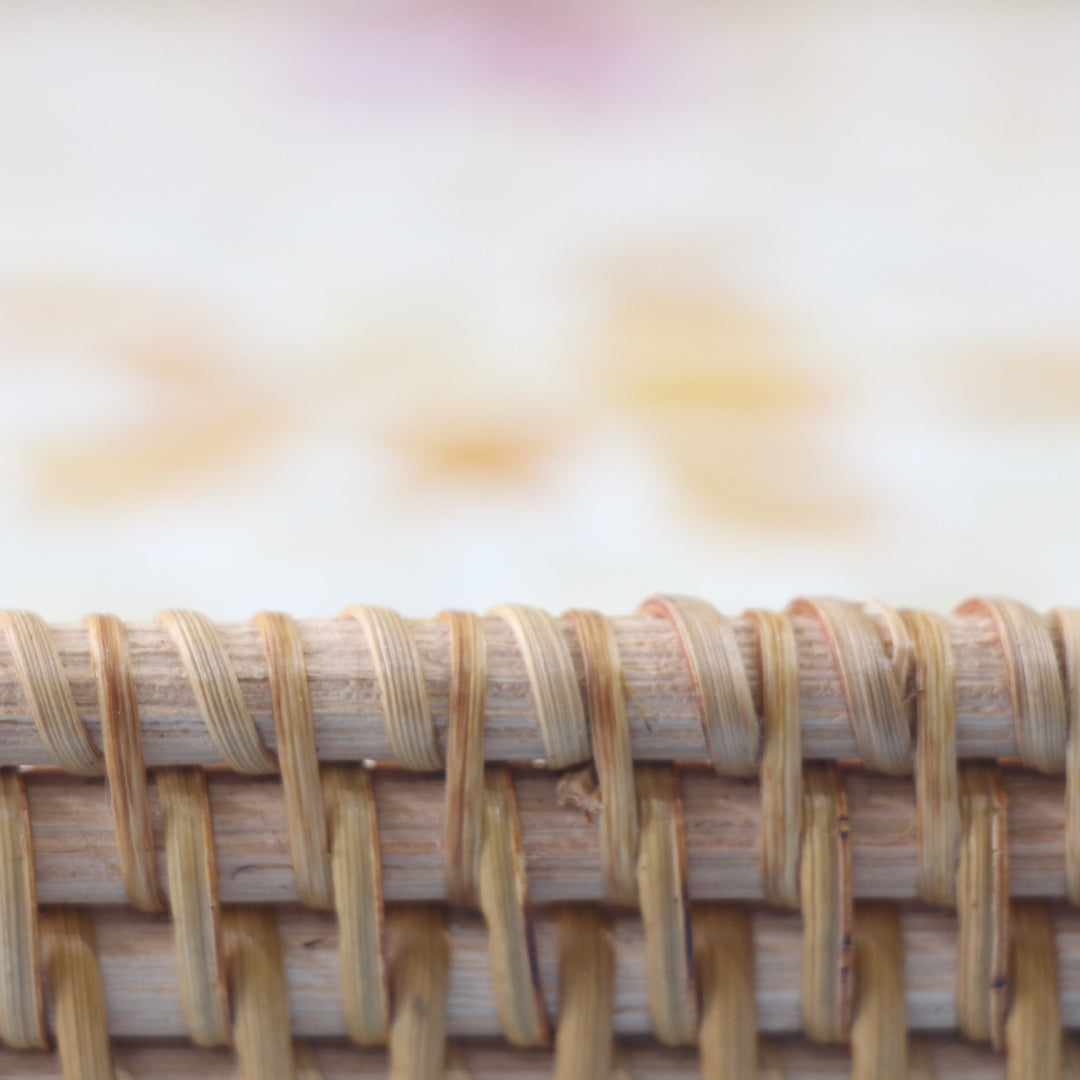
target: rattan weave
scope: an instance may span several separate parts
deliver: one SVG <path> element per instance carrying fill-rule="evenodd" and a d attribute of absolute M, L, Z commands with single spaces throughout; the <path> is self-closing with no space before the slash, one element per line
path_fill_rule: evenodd
<path fill-rule="evenodd" d="M 299 621 L 275 612 L 223 627 L 192 611 L 166 611 L 150 626 L 92 615 L 79 626 L 50 626 L 26 611 L 0 614 L 0 1075 L 86 1079 L 239 1075 L 247 1080 L 389 1075 L 396 1080 L 551 1076 L 564 1080 L 616 1077 L 1018 1077 L 1049 1080 L 1080 1073 L 1080 865 L 1080 610 L 1041 615 L 1013 601 L 975 598 L 948 617 L 818 597 L 728 618 L 700 599 L 655 596 L 629 617 L 575 609 L 558 618 L 522 604 L 410 622 L 387 608 L 349 606 L 338 619 Z"/>

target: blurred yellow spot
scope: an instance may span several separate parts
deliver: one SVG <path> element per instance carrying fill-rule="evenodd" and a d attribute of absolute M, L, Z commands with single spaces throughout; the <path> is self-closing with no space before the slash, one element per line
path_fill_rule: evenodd
<path fill-rule="evenodd" d="M 822 404 L 824 396 L 822 385 L 786 359 L 792 345 L 785 329 L 726 299 L 667 284 L 656 284 L 652 289 L 637 285 L 616 306 L 603 353 L 605 375 L 613 395 L 630 405 L 665 408 L 718 408 L 744 413 L 771 414 L 810 410 Z"/>
<path fill-rule="evenodd" d="M 644 265 L 620 270 L 620 286 L 609 322 L 603 326 L 596 362 L 603 399 L 645 433 L 656 456 L 671 473 L 684 502 L 695 513 L 754 528 L 821 531 L 848 530 L 859 526 L 861 508 L 852 494 L 848 468 L 829 451 L 828 436 L 832 400 L 829 386 L 797 359 L 800 344 L 793 330 L 724 295 L 681 282 L 677 273 Z"/>
<path fill-rule="evenodd" d="M 0 314 L 6 323 L 38 341 L 57 342 L 88 354 L 120 377 L 117 381 L 140 406 L 137 414 L 28 448 L 26 459 L 33 476 L 35 495 L 41 502 L 79 510 L 171 495 L 180 487 L 211 484 L 229 465 L 260 449 L 287 421 L 283 403 L 275 401 L 257 383 L 230 370 L 227 347 L 207 319 L 182 297 L 82 279 L 58 280 L 30 278 L 0 286 Z"/>
<path fill-rule="evenodd" d="M 718 408 L 743 413 L 760 413 L 765 414 L 802 409 L 813 400 L 805 385 L 796 385 L 790 379 L 775 372 L 753 369 L 736 370 L 724 365 L 713 371 L 685 370 L 681 361 L 674 361 L 663 371 L 638 371 L 631 385 L 621 388 L 626 402 L 661 408 Z"/>
<path fill-rule="evenodd" d="M 44 501 L 75 509 L 112 505 L 168 495 L 189 484 L 205 488 L 208 481 L 237 460 L 257 450 L 276 428 L 275 414 L 238 407 L 203 415 L 187 413 L 147 416 L 117 431 L 111 431 L 72 442 L 52 443 L 38 449 L 31 459 L 37 495 Z"/>
<path fill-rule="evenodd" d="M 604 354 L 604 372 L 612 396 L 632 407 L 688 409 L 712 408 L 744 414 L 773 415 L 812 410 L 821 405 L 825 395 L 820 385 L 784 359 L 786 338 L 778 328 L 737 306 L 699 295 L 659 290 L 648 294 L 635 290 L 616 310 Z"/>

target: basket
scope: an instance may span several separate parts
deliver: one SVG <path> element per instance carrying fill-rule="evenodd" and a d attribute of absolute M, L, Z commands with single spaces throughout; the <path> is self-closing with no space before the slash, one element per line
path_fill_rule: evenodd
<path fill-rule="evenodd" d="M 384 607 L 352 606 L 335 619 L 299 621 L 275 612 L 224 626 L 179 609 L 140 625 L 96 614 L 77 626 L 49 626 L 31 612 L 0 612 L 0 1075 L 22 1077 L 289 1080 L 483 1078 L 919 1078 L 1001 1077 L 1051 1080 L 1080 1074 L 1080 1055 L 1068 1031 L 1080 1024 L 1080 611 L 1057 609 L 1043 616 L 1012 600 L 975 598 L 947 617 L 820 597 L 727 618 L 699 599 L 659 596 L 626 617 L 573 609 L 558 618 L 522 604 L 411 621 Z"/>

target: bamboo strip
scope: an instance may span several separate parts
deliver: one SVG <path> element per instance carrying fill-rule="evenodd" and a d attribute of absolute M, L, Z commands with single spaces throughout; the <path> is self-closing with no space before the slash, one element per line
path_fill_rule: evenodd
<path fill-rule="evenodd" d="M 325 790 L 330 811 L 331 855 L 340 949 L 346 959 L 343 975 L 343 1009 L 349 1037 L 364 1046 L 383 1043 L 390 1017 L 384 943 L 384 907 L 381 883 L 379 834 L 373 810 L 373 793 L 369 774 L 359 767 L 335 766 L 324 769 Z"/>
<path fill-rule="evenodd" d="M 804 797 L 799 709 L 798 666 L 790 618 L 757 609 L 749 614 L 758 627 L 762 686 L 762 752 L 760 777 L 762 826 L 761 845 L 763 891 L 767 903 L 798 909 L 800 902 L 799 869 L 803 823 Z"/>
<path fill-rule="evenodd" d="M 45 1046 L 42 1008 L 42 985 L 39 941 L 38 912 L 34 877 L 31 865 L 31 834 L 25 787 L 20 776 L 9 770 L 0 770 L 0 864 L 5 870 L 0 876 L 0 954 L 4 959 L 0 974 L 0 1038 L 9 1045 L 20 1047 Z"/>
<path fill-rule="evenodd" d="M 92 615 L 85 620 L 90 642 L 92 666 L 98 684 L 106 767 L 122 875 L 129 900 L 142 910 L 159 911 L 164 907 L 154 854 L 154 844 L 149 814 L 147 773 L 144 762 L 138 713 L 126 632 L 119 618 L 107 615 Z"/>
<path fill-rule="evenodd" d="M 141 1042 L 118 1045 L 130 1080 L 236 1080 L 236 1056 L 225 1050 L 202 1050 L 185 1045 Z M 452 1045 L 461 1075 L 474 1080 L 550 1080 L 553 1068 L 551 1052 L 509 1048 L 504 1045 L 472 1041 Z M 766 1046 L 776 1071 L 760 1073 L 762 1077 L 782 1076 L 786 1080 L 847 1080 L 850 1074 L 850 1054 L 840 1048 L 819 1046 L 799 1040 L 780 1040 Z M 935 1080 L 1005 1080 L 1005 1060 L 978 1046 L 956 1040 L 932 1038 L 921 1044 Z M 623 1041 L 617 1045 L 618 1060 L 638 1080 L 700 1080 L 700 1066 L 696 1050 L 663 1048 L 651 1042 Z M 318 1069 L 322 1080 L 385 1080 L 388 1055 L 336 1042 L 309 1043 L 309 1059 Z M 59 1061 L 55 1054 L 15 1052 L 0 1048 L 0 1074 L 9 1080 L 61 1080 Z"/>
<path fill-rule="evenodd" d="M 864 905 L 857 910 L 854 918 L 858 1000 L 851 1031 L 852 1065 L 852 1080 L 908 1080 L 908 1034 L 904 1009 L 904 958 L 899 923 L 895 909 L 884 905 Z"/>
<path fill-rule="evenodd" d="M 756 710 L 739 641 L 731 622 L 707 602 L 691 597 L 653 597 L 642 606 L 641 611 L 664 617 L 676 628 L 696 694 L 712 760 L 718 772 L 726 775 L 753 776 L 758 773 L 760 744 Z"/>
<path fill-rule="evenodd" d="M 644 944 L 650 1011 L 656 1036 L 667 1045 L 682 1045 L 694 1042 L 698 1021 L 692 958 L 692 939 L 686 877 L 684 830 L 675 771 L 668 766 L 644 765 L 635 770 L 642 838 L 637 867 L 641 914 L 645 930 Z"/>
<path fill-rule="evenodd" d="M 230 1025 L 212 830 L 205 780 L 202 771 L 193 769 L 161 770 L 156 779 L 162 801 L 171 922 L 174 931 L 179 995 L 182 1000 L 190 1037 L 200 1046 L 226 1045 Z"/>
<path fill-rule="evenodd" d="M 739 1080 L 758 1074 L 758 1034 L 755 1024 L 745 1022 L 754 1008 L 754 972 L 753 943 L 749 913 L 745 908 L 708 905 L 696 909 L 693 922 L 695 961 L 701 999 L 699 1035 L 702 1075 L 717 1080 Z"/>
<path fill-rule="evenodd" d="M 136 913 L 118 907 L 88 912 L 96 938 L 111 1035 L 115 1038 L 181 1039 L 187 1033 L 180 1001 L 171 923 L 165 916 Z M 293 1035 L 309 1038 L 345 1038 L 341 995 L 341 958 L 333 915 L 290 907 L 277 910 Z M 956 992 L 957 930 L 954 915 L 907 908 L 898 914 L 905 960 L 905 1007 L 909 1031 L 926 1033 L 952 1031 L 957 1025 Z M 795 914 L 756 910 L 750 914 L 755 954 L 754 985 L 758 1029 L 765 1035 L 795 1035 L 802 1030 L 800 981 L 801 919 Z M 450 958 L 446 1026 L 450 1038 L 499 1038 L 501 1030 L 487 957 L 487 932 L 480 918 L 453 912 L 449 917 Z M 616 915 L 612 920 L 615 960 L 613 1023 L 617 1037 L 651 1035 L 643 925 L 636 915 Z M 1080 912 L 1060 907 L 1051 912 L 1057 952 L 1061 1022 L 1066 1029 L 1080 1030 Z M 558 1016 L 558 933 L 554 912 L 539 912 L 534 927 L 540 989 L 547 1015 Z M 389 919 L 388 953 L 394 953 L 393 919 Z"/>
<path fill-rule="evenodd" d="M 612 1008 L 614 969 L 614 951 L 609 921 L 599 909 L 583 907 L 562 908 L 557 917 L 560 941 L 559 978 L 560 1010 L 555 1041 L 554 1080 L 593 1080 L 610 1076 L 612 1053 Z"/>
<path fill-rule="evenodd" d="M 708 760 L 710 756 L 697 695 L 676 630 L 667 619 L 653 615 L 614 616 L 611 621 L 627 684 L 631 753 L 635 760 Z M 314 730 L 321 760 L 394 759 L 374 659 L 361 624 L 354 618 L 300 620 L 299 629 L 309 674 Z M 223 761 L 200 712 L 185 666 L 168 631 L 159 624 L 135 623 L 127 627 L 147 767 L 219 763 Z M 961 758 L 1012 758 L 1018 751 L 1005 656 L 991 617 L 981 610 L 945 618 L 946 631 L 957 666 L 957 751 Z M 545 747 L 526 664 L 511 627 L 501 618 L 482 619 L 489 666 L 484 753 L 488 760 L 527 760 L 543 758 Z M 818 759 L 858 757 L 839 676 L 823 626 L 811 614 L 792 615 L 799 662 L 803 756 Z M 271 687 L 261 636 L 253 623 L 228 623 L 216 627 L 224 652 L 232 665 L 259 738 L 272 753 L 278 746 L 271 710 Z M 0 635 L 0 765 L 52 765 L 24 695 L 7 635 Z M 50 635 L 93 748 L 103 744 L 88 636 L 85 626 L 52 626 Z M 449 628 L 444 620 L 428 619 L 408 623 L 423 670 L 439 752 L 444 754 L 449 690 Z M 730 620 L 757 712 L 761 713 L 759 659 L 752 618 L 740 617 Z M 581 682 L 583 674 L 579 642 L 569 619 L 556 621 Z M 1056 645 L 1060 636 L 1056 621 L 1049 630 Z"/>
<path fill-rule="evenodd" d="M 42 916 L 41 927 L 42 948 L 51 987 L 56 1043 L 66 1076 L 77 1075 L 84 1080 L 112 1080 L 113 1067 L 101 981 L 95 955 L 92 926 L 83 912 L 69 909 L 55 909 Z"/>
<path fill-rule="evenodd" d="M 449 715 L 450 734 L 447 741 L 444 804 L 444 870 L 448 899 L 456 905 L 475 902 L 481 861 L 485 801 L 483 735 L 487 672 L 485 650 L 478 617 L 469 612 L 447 611 L 440 616 L 448 625 L 450 634 Z"/>
<path fill-rule="evenodd" d="M 1014 968 L 1013 1001 L 1006 1029 L 1006 1039 L 1009 1061 L 1008 1080 L 1054 1080 L 1062 1075 L 1062 1043 L 1054 1034 L 1059 1030 L 1058 976 L 1053 923 L 1044 906 L 1032 904 L 1020 904 L 1013 909 L 1013 960 Z"/>
<path fill-rule="evenodd" d="M 282 956 L 274 913 L 268 909 L 245 907 L 226 911 L 223 925 L 234 1021 L 233 1036 L 242 1080 L 294 1080 L 294 1067 L 292 1041 L 289 1036 L 289 1013 L 282 967 Z"/>
<path fill-rule="evenodd" d="M 51 772 L 25 773 L 38 899 L 42 903 L 122 904 L 126 901 L 106 786 Z M 760 788 L 756 784 L 716 776 L 710 769 L 680 769 L 689 889 L 693 900 L 762 901 Z M 282 787 L 277 779 L 253 781 L 222 772 L 207 774 L 221 900 L 225 903 L 281 903 L 299 900 L 291 857 Z M 530 897 L 534 903 L 603 901 L 605 893 L 599 824 L 574 805 L 560 805 L 556 777 L 544 771 L 525 770 L 513 773 Z M 445 787 L 442 779 L 376 769 L 371 775 L 378 820 L 384 897 L 393 903 L 447 900 L 443 866 Z M 916 811 L 912 781 L 851 769 L 843 772 L 851 825 L 851 850 L 854 898 L 905 901 L 919 898 Z M 1003 770 L 1009 808 L 1007 816 L 1011 895 L 1057 899 L 1066 897 L 1064 782 L 1016 768 Z M 150 805 L 161 880 L 166 884 L 162 808 L 157 788 L 150 785 Z"/>
<path fill-rule="evenodd" d="M 822 623 L 838 668 L 860 757 L 872 768 L 880 772 L 903 775 L 911 771 L 913 752 L 910 726 L 905 707 L 903 679 L 896 676 L 905 672 L 899 657 L 908 652 L 906 637 L 903 646 L 894 639 L 888 654 L 882 647 L 882 641 L 869 610 L 831 597 L 817 600 L 799 599 L 788 608 L 790 614 L 812 614 Z M 902 624 L 889 620 L 890 634 L 898 628 L 906 635 Z"/>
<path fill-rule="evenodd" d="M 294 620 L 280 613 L 262 612 L 254 619 L 263 638 L 267 657 L 278 742 L 278 757 L 291 850 L 298 888 L 304 904 L 329 910 L 333 907 L 333 888 L 328 821 L 313 730 L 308 682 L 299 634 Z"/>
<path fill-rule="evenodd" d="M 1007 1001 L 1008 897 L 1008 860 L 1006 799 L 999 768 L 991 763 L 965 763 L 960 774 L 962 831 L 963 835 L 957 876 L 958 940 L 957 998 L 960 1030 L 975 1041 L 990 1038 L 996 1049 L 1001 1046 Z"/>
<path fill-rule="evenodd" d="M 488 953 L 490 966 L 500 990 L 496 1004 L 502 1032 L 511 1043 L 522 1046 L 547 1046 L 550 1040 L 549 1025 L 540 1000 L 532 923 L 515 795 L 508 768 L 490 765 L 485 771 L 484 835 L 478 888 L 479 902 L 488 930 Z"/>
<path fill-rule="evenodd" d="M 919 879 L 921 896 L 930 903 L 954 906 L 956 902 L 956 869 L 960 847 L 961 825 L 955 731 L 956 676 L 955 665 L 941 618 L 924 612 L 905 611 L 901 613 L 914 648 L 915 723 L 917 738 L 914 771 L 916 787 L 916 820 L 919 850 Z"/>
<path fill-rule="evenodd" d="M 572 613 L 581 643 L 585 674 L 586 697 L 599 799 L 600 848 L 607 899 L 617 903 L 631 906 L 637 902 L 636 866 L 640 837 L 634 769 L 629 747 L 626 692 L 618 651 L 608 618 L 596 612 L 579 610 Z"/>
<path fill-rule="evenodd" d="M 804 930 L 801 942 L 801 997 L 803 1028 L 812 1040 L 826 1042 L 844 1042 L 849 1034 L 853 996 L 852 970 L 852 911 L 849 816 L 839 771 L 835 766 L 816 764 L 805 770 L 804 815 L 806 823 L 803 839 L 800 872 L 801 904 Z"/>
<path fill-rule="evenodd" d="M 449 943 L 445 929 L 446 911 L 436 907 L 405 907 L 395 911 L 391 937 L 396 943 L 396 950 L 390 961 L 393 997 L 388 1080 L 441 1080 L 444 1073 L 446 1042 L 444 1023 L 449 962 Z"/>
<path fill-rule="evenodd" d="M 48 747 L 52 763 L 75 775 L 100 776 L 105 770 L 101 751 L 91 741 L 81 721 L 80 712 L 67 680 L 55 639 L 41 618 L 30 611 L 0 611 L 1 634 L 10 649 L 12 669 L 19 683 L 22 697 L 44 744 Z"/>
<path fill-rule="evenodd" d="M 217 629 L 203 613 L 178 609 L 160 613 L 158 620 L 167 630 L 181 658 L 200 714 L 214 743 L 225 762 L 238 772 L 254 775 L 276 772 L 277 761 L 261 740 L 248 710 L 238 678 Z"/>

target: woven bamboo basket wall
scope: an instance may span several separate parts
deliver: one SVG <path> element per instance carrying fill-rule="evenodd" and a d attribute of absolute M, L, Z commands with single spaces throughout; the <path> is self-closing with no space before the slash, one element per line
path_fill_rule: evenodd
<path fill-rule="evenodd" d="M 558 618 L 521 605 L 410 621 L 385 608 L 350 606 L 338 619 L 301 621 L 265 612 L 246 624 L 216 625 L 193 611 L 167 611 L 150 625 L 93 615 L 77 626 L 49 626 L 28 612 L 0 613 L 0 1075 L 22 1077 L 304 1078 L 674 1077 L 1055 1078 L 1080 1074 L 1080 917 L 1080 611 L 1057 609 L 1044 617 L 1013 601 L 976 598 L 946 617 L 828 599 L 798 599 L 782 614 L 755 610 L 730 618 L 695 598 L 655 597 L 626 617 L 575 609 Z"/>

